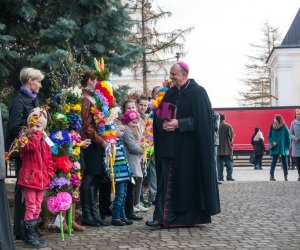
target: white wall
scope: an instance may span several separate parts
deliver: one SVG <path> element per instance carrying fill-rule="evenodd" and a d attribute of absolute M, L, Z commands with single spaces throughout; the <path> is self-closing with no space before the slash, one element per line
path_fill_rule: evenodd
<path fill-rule="evenodd" d="M 271 55 L 267 63 L 270 69 L 271 77 L 271 91 L 274 98 L 272 98 L 272 106 L 291 106 L 300 104 L 300 48 L 276 48 Z M 277 81 L 278 91 L 276 91 L 276 79 Z"/>

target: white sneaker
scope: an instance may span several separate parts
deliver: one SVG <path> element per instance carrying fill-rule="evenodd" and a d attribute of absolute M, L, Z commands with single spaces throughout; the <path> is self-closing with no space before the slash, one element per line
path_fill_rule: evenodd
<path fill-rule="evenodd" d="M 139 205 L 135 205 L 137 206 L 134 206 L 134 212 L 140 212 L 141 211 L 139 207 Z"/>
<path fill-rule="evenodd" d="M 136 205 L 141 212 L 145 212 L 150 210 L 149 209 L 145 207 L 140 204 Z"/>

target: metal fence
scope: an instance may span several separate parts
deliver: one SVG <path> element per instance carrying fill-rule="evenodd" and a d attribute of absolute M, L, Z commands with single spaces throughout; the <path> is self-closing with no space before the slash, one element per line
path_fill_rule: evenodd
<path fill-rule="evenodd" d="M 6 177 L 9 178 L 16 178 L 16 173 L 15 160 L 13 159 L 8 162 L 6 162 Z"/>

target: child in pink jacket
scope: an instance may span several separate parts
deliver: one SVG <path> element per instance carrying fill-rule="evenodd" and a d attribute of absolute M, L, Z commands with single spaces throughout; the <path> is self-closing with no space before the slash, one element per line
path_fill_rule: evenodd
<path fill-rule="evenodd" d="M 54 165 L 52 159 L 51 148 L 48 144 L 50 139 L 49 139 L 44 131 L 47 124 L 47 114 L 46 110 L 39 108 L 34 108 L 29 115 L 27 121 L 31 126 L 28 138 L 28 143 L 20 151 L 20 157 L 22 161 L 22 166 L 20 170 L 18 184 L 23 187 L 23 197 L 25 201 L 25 215 L 24 220 L 25 242 L 30 245 L 36 247 L 45 247 L 46 243 L 43 239 L 39 238 L 37 231 L 43 198 L 43 191 L 49 189 L 50 181 L 54 174 Z"/>

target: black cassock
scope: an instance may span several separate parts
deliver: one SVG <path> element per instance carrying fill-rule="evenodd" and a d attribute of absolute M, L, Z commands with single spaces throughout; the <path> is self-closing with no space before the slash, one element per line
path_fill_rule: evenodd
<path fill-rule="evenodd" d="M 176 118 L 179 123 L 179 128 L 172 132 L 168 132 L 162 129 L 162 120 L 156 117 L 154 119 L 154 139 L 156 166 L 158 186 L 155 208 L 153 219 L 159 221 L 162 225 L 167 227 L 178 226 L 189 226 L 211 222 L 211 216 L 220 213 L 220 206 L 219 195 L 214 158 L 214 135 L 211 105 L 209 99 L 205 90 L 192 79 L 189 79 L 186 84 L 179 89 L 175 87 L 170 88 L 166 93 L 162 101 L 174 104 L 176 105 Z"/>
<path fill-rule="evenodd" d="M 15 248 L 10 219 L 9 213 L 9 209 L 7 197 L 6 186 L 5 182 L 6 172 L 5 160 L 4 147 L 4 141 L 3 128 L 2 124 L 1 107 L 0 110 L 0 250 L 5 249 L 10 250 L 14 250 Z"/>

